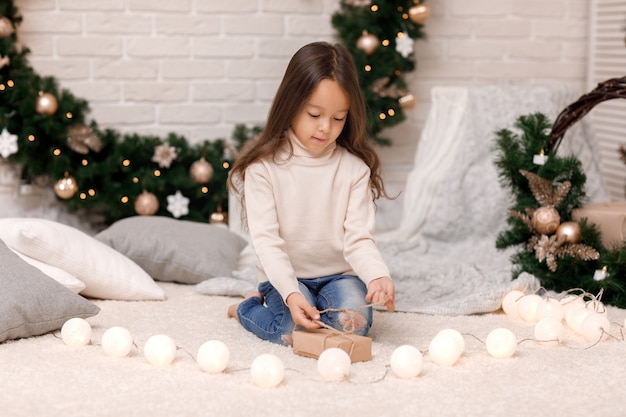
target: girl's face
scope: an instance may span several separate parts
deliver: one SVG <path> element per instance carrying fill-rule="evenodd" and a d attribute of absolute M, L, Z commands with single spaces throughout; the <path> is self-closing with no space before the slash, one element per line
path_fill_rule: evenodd
<path fill-rule="evenodd" d="M 350 105 L 348 97 L 336 81 L 329 79 L 323 79 L 316 87 L 309 98 L 304 104 L 302 108 L 296 115 L 292 123 L 292 128 L 295 134 L 308 151 L 318 153 L 337 140 L 345 125 Z"/>

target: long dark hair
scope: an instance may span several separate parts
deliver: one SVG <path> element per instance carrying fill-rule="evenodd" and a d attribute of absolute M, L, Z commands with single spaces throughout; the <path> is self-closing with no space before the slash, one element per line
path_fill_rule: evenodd
<path fill-rule="evenodd" d="M 387 197 L 380 171 L 380 160 L 368 137 L 366 123 L 366 106 L 353 59 L 348 50 L 343 45 L 324 42 L 314 42 L 304 46 L 295 53 L 289 63 L 275 97 L 264 129 L 258 137 L 245 146 L 232 168 L 228 181 L 228 186 L 238 192 L 238 184 L 245 182 L 245 170 L 249 165 L 266 156 L 275 155 L 285 142 L 289 143 L 285 133 L 291 126 L 293 120 L 305 104 L 320 81 L 327 79 L 335 80 L 345 92 L 350 102 L 350 107 L 344 128 L 337 139 L 337 143 L 364 161 L 371 171 L 370 184 L 374 200 L 383 196 Z"/>

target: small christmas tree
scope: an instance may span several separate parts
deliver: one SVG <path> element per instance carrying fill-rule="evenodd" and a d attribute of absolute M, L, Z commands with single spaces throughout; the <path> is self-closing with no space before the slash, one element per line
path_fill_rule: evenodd
<path fill-rule="evenodd" d="M 430 14 L 429 7 L 418 0 L 389 0 L 382 2 L 373 2 L 369 0 L 342 0 L 340 9 L 332 16 L 332 24 L 336 28 L 343 43 L 351 52 L 357 67 L 369 111 L 368 121 L 370 133 L 377 144 L 389 145 L 391 141 L 380 136 L 380 132 L 385 128 L 393 126 L 405 120 L 405 111 L 414 107 L 416 103 L 416 97 L 408 91 L 403 75 L 415 69 L 414 42 L 424 36 L 422 29 Z"/>
<path fill-rule="evenodd" d="M 511 247 L 519 248 L 511 259 L 515 267 L 514 276 L 527 272 L 537 277 L 545 288 L 557 291 L 567 291 L 573 289 L 582 289 L 590 293 L 601 294 L 603 302 L 626 308 L 626 246 L 610 250 L 602 246 L 599 232 L 593 224 L 588 224 L 584 219 L 579 223 L 572 220 L 572 210 L 582 206 L 585 196 L 584 188 L 586 179 L 580 160 L 572 156 L 558 157 L 554 146 L 562 137 L 563 130 L 555 135 L 550 134 L 551 127 L 555 131 L 544 114 L 538 113 L 519 117 L 514 126 L 522 133 L 515 133 L 507 128 L 497 132 L 497 153 L 496 163 L 502 183 L 511 190 L 516 202 L 509 211 L 508 230 L 501 231 L 496 241 L 496 248 L 503 249 Z"/>

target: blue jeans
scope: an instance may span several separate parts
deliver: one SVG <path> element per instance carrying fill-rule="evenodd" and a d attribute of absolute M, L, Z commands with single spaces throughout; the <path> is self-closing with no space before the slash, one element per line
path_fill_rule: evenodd
<path fill-rule="evenodd" d="M 366 336 L 372 324 L 372 307 L 362 308 L 368 303 L 364 300 L 367 292 L 366 286 L 358 277 L 350 275 L 333 275 L 311 279 L 298 279 L 299 289 L 310 304 L 316 307 L 320 312 L 327 309 L 343 309 L 349 312 L 343 312 L 331 311 L 321 314 L 321 322 L 339 330 L 348 330 L 358 335 Z M 237 315 L 242 326 L 262 339 L 279 344 L 292 345 L 291 335 L 296 326 L 291 316 L 289 309 L 276 289 L 268 282 L 261 282 L 258 287 L 259 292 L 263 295 L 264 301 L 257 297 L 252 297 L 243 301 L 237 308 Z"/>

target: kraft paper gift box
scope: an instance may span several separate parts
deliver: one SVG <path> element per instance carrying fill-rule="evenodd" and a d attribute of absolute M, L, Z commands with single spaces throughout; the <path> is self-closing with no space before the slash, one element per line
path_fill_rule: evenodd
<path fill-rule="evenodd" d="M 585 217 L 588 222 L 596 225 L 601 234 L 601 240 L 604 247 L 611 249 L 618 247 L 623 244 L 626 237 L 626 202 L 601 202 L 587 205 L 581 208 L 572 210 L 572 216 L 573 220 L 578 222 Z"/>
<path fill-rule="evenodd" d="M 371 338 L 350 333 L 344 333 L 334 330 L 322 328 L 323 329 L 302 330 L 293 332 L 293 352 L 299 355 L 317 359 L 322 352 L 327 349 L 333 347 L 339 348 L 347 352 L 351 358 L 351 362 L 368 361 L 372 359 L 371 349 L 372 345 Z"/>

